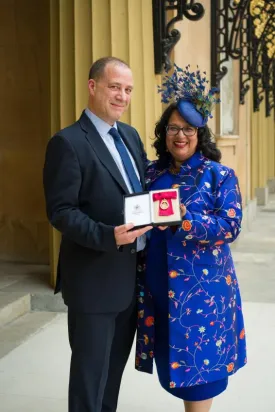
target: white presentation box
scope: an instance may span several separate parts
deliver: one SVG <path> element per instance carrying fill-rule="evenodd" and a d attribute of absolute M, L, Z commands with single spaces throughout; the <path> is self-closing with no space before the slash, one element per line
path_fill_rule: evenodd
<path fill-rule="evenodd" d="M 149 191 L 135 194 L 126 195 L 124 199 L 124 223 L 134 223 L 135 228 L 142 227 L 149 225 L 156 226 L 167 226 L 180 225 L 182 221 L 181 216 L 179 188 L 174 189 L 168 189 Z"/>

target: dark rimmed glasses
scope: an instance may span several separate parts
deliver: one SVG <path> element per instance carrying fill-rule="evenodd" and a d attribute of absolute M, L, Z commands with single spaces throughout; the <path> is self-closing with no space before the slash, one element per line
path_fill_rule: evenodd
<path fill-rule="evenodd" d="M 171 125 L 167 125 L 166 127 L 166 131 L 167 135 L 174 137 L 177 136 L 180 131 L 182 131 L 185 137 L 191 137 L 195 135 L 198 129 L 199 128 L 191 127 L 183 127 L 181 128 L 177 126 Z"/>

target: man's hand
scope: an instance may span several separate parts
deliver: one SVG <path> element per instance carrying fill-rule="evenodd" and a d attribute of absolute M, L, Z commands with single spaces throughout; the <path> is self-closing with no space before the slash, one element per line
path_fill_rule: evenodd
<path fill-rule="evenodd" d="M 152 229 L 152 226 L 146 226 L 146 227 L 134 230 L 130 230 L 134 228 L 134 224 L 130 223 L 129 224 L 125 224 L 120 226 L 115 227 L 114 232 L 117 246 L 120 246 L 133 243 L 136 239 L 136 238 L 141 236 L 147 232 L 148 231 Z"/>

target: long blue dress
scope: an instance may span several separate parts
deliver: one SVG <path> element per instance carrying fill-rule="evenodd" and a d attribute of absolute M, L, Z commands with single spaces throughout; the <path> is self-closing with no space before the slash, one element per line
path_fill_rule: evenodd
<path fill-rule="evenodd" d="M 209 160 L 197 152 L 188 161 L 183 164 L 179 173 L 168 170 L 158 170 L 156 161 L 150 166 L 148 174 L 149 189 L 153 190 L 175 187 L 180 187 L 181 202 L 185 204 L 188 210 L 180 227 L 161 231 L 156 228 L 152 230 L 147 252 L 146 270 L 140 270 L 138 285 L 138 326 L 136 368 L 141 371 L 152 373 L 152 361 L 154 357 L 160 382 L 167 391 L 180 398 L 191 401 L 203 400 L 214 397 L 226 389 L 229 376 L 246 364 L 246 348 L 244 327 L 239 289 L 229 245 L 239 234 L 242 215 L 240 194 L 237 179 L 233 170 Z"/>

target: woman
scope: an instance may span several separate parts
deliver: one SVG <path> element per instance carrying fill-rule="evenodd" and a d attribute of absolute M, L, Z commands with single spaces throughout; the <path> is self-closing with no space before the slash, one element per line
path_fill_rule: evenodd
<path fill-rule="evenodd" d="M 143 267 L 139 266 L 138 299 L 139 310 L 136 369 L 152 373 L 152 359 L 155 358 L 160 384 L 171 394 L 184 400 L 185 412 L 209 412 L 214 397 L 226 390 L 229 377 L 246 364 L 246 347 L 244 326 L 239 289 L 229 245 L 240 233 L 242 216 L 240 191 L 237 178 L 233 170 L 220 164 L 221 153 L 212 139 L 207 123 L 211 104 L 216 102 L 213 89 L 205 96 L 205 80 L 199 72 L 193 73 L 176 68 L 172 77 L 165 80 L 166 91 L 162 89 L 164 99 L 167 103 L 167 94 L 175 99 L 164 112 L 155 129 L 156 139 L 154 143 L 158 160 L 149 165 L 147 176 L 148 190 L 155 190 L 179 187 L 182 206 L 182 225 L 161 231 L 158 227 L 152 230 L 147 253 L 145 278 Z"/>

